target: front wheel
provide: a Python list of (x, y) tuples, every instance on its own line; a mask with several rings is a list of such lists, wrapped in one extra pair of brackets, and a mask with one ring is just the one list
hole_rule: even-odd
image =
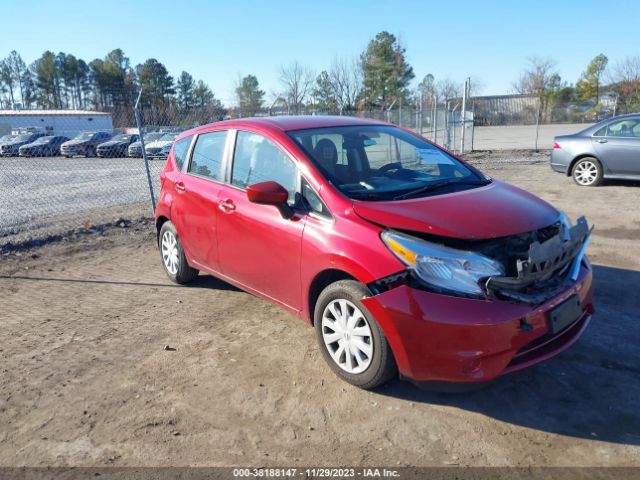
[(572, 176), (576, 184), (583, 186), (596, 186), (601, 184), (603, 176), (602, 168), (598, 160), (592, 157), (585, 157), (577, 162), (572, 169)]
[(316, 304), (314, 318), (317, 339), (325, 360), (337, 375), (353, 385), (366, 389), (372, 389), (385, 383), (397, 375), (397, 369), (393, 354), (384, 334), (375, 320), (360, 301), (370, 295), (369, 290), (357, 281), (349, 280), (340, 280), (325, 288), (320, 295)]
[(184, 252), (174, 225), (169, 220), (162, 225), (159, 235), (159, 243), (161, 258), (165, 272), (170, 279), (175, 283), (182, 284), (187, 283), (194, 279), (198, 274), (198, 270), (194, 269), (188, 265)]

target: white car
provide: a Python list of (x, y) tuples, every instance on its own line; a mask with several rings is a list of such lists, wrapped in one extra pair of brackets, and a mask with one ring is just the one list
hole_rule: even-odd
[(173, 133), (167, 133), (165, 134), (155, 141), (152, 142), (145, 145), (145, 150), (148, 158), (162, 158), (166, 159), (173, 144), (178, 135), (178, 133), (171, 132)]

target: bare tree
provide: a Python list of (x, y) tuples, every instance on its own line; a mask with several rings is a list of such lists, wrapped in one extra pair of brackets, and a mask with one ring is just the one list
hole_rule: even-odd
[(463, 88), (461, 84), (452, 80), (449, 78), (445, 78), (445, 79), (438, 81), (435, 86), (437, 93), (439, 98), (443, 100), (461, 97)]
[(551, 58), (542, 58), (533, 56), (528, 58), (529, 66), (522, 73), (518, 79), (513, 83), (513, 87), (518, 94), (533, 94), (540, 96), (549, 89), (554, 79), (558, 75), (555, 68), (556, 64)]
[(612, 70), (611, 79), (612, 82), (636, 82), (640, 81), (640, 56), (628, 56), (623, 59), (617, 61)]
[(285, 95), (289, 103), (291, 109), (294, 114), (299, 114), (307, 97), (311, 91), (315, 80), (315, 76), (313, 72), (308, 66), (302, 65), (297, 61), (287, 65), (280, 66), (280, 81), (284, 89)]
[(618, 106), (622, 107), (623, 111), (632, 112), (640, 109), (640, 56), (629, 56), (621, 60), (617, 61), (612, 70), (610, 79), (617, 94), (618, 98)]
[(335, 57), (329, 71), (329, 80), (341, 114), (346, 110), (348, 111), (355, 110), (356, 102), (362, 88), (363, 75), (361, 65), (357, 58), (350, 59)]
[(556, 62), (549, 58), (542, 58), (533, 56), (528, 58), (529, 67), (523, 71), (518, 80), (512, 84), (517, 93), (524, 94), (535, 95), (538, 99), (538, 122), (542, 121), (544, 115), (548, 117), (550, 108), (554, 100), (556, 94), (561, 88), (561, 79), (556, 69)]

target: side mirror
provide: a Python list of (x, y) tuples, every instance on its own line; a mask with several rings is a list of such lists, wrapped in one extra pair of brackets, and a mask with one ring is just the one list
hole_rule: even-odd
[(247, 188), (247, 196), (250, 202), (260, 204), (276, 206), (284, 218), (288, 219), (292, 217), (294, 213), (287, 203), (289, 194), (285, 188), (275, 181), (267, 181), (249, 185)]

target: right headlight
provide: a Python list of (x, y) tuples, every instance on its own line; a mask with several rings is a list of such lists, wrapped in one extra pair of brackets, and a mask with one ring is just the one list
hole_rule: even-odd
[(413, 271), (419, 279), (429, 285), (443, 290), (470, 295), (481, 295), (483, 291), (479, 283), (482, 279), (497, 275), (504, 275), (504, 268), (500, 262), (474, 252), (454, 249), (422, 240), (399, 232), (386, 231), (381, 234), (382, 239), (391, 252)]

